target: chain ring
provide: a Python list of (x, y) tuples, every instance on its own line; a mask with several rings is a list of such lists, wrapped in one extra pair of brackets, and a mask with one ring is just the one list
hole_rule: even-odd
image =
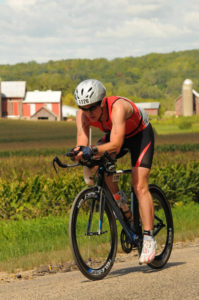
[(122, 229), (120, 237), (121, 245), (124, 252), (129, 253), (131, 252), (133, 247), (133, 243), (129, 241), (129, 239), (124, 230)]

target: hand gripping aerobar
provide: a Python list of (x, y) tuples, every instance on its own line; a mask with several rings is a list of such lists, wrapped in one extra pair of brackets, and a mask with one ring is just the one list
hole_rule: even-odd
[[(94, 154), (91, 148), (87, 146), (78, 146), (74, 148), (69, 151), (66, 155), (72, 158), (76, 156), (79, 152), (83, 152), (82, 158), (87, 161), (87, 160), (91, 159), (91, 158)], [(79, 148), (78, 150), (74, 150), (77, 148)]]
[[(90, 147), (82, 146), (78, 146), (72, 149), (67, 153), (64, 155), (69, 157), (73, 160), (74, 160), (73, 158), (80, 152), (81, 152), (82, 150), (83, 154), (82, 156), (85, 161), (85, 165), (87, 165), (86, 162), (87, 162), (91, 159), (94, 154), (91, 148)], [(56, 156), (53, 160), (53, 166), (56, 172), (57, 172), (56, 165), (57, 165), (62, 168), (75, 167), (81, 164), (82, 165), (84, 165), (83, 161), (78, 161), (80, 162), (70, 165), (72, 164), (66, 164), (61, 162), (59, 158)], [(79, 147), (79, 149), (77, 150), (74, 149), (78, 148)]]

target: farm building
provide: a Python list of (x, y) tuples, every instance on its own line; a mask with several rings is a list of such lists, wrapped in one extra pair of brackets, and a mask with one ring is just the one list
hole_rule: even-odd
[(181, 116), (179, 115), (187, 116), (191, 116), (195, 114), (199, 115), (199, 93), (198, 93), (193, 89), (192, 88), (192, 82), (190, 79), (186, 79), (183, 84), (182, 90), (182, 94), (175, 100), (176, 116)]
[(135, 103), (138, 107), (142, 108), (146, 111), (148, 115), (159, 115), (160, 106), (160, 102), (146, 102), (144, 103)]
[(27, 92), (25, 98), (23, 102), (23, 118), (30, 119), (37, 119), (56, 120), (61, 120), (62, 118), (62, 106), (61, 95), (61, 91), (54, 91), (48, 90), (50, 91), (33, 91)]
[(78, 109), (67, 105), (62, 105), (62, 118), (65, 119), (66, 119), (71, 116), (76, 117), (76, 116)]
[(26, 92), (26, 81), (0, 81), (0, 117), (10, 118), (27, 119), (35, 119), (58, 120), (62, 120), (62, 108), (61, 91), (38, 91)]
[(18, 118), (22, 117), (23, 113), (23, 103), (22, 105), (25, 96), (26, 90), (26, 82), (24, 81), (2, 81), (0, 85), (1, 85), (1, 95), (0, 99), (1, 113), (0, 117), (14, 118)]

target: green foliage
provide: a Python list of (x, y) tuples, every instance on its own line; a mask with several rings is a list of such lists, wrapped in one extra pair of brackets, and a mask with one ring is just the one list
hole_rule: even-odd
[[(52, 217), (54, 216), (32, 219), (15, 221), (11, 220), (7, 221), (3, 220), (0, 221), (0, 264), (1, 270), (8, 271), (16, 271), (18, 268), (23, 269), (29, 269), (34, 268), (42, 264), (58, 264), (63, 260), (64, 262), (71, 261), (71, 257), (67, 250), (69, 248), (68, 227), (68, 216), (66, 213), (65, 216), (59, 217)], [(174, 242), (191, 240), (199, 236), (199, 205), (197, 204), (191, 203), (187, 205), (181, 205), (179, 202), (179, 205), (172, 209), (173, 218), (175, 231)], [(61, 249), (64, 254), (61, 259)]]
[(194, 161), (186, 164), (176, 163), (169, 164), (165, 162), (165, 166), (155, 167), (157, 168), (152, 168), (150, 177), (150, 181), (157, 184), (161, 186), (161, 187), (165, 192), (171, 204), (174, 205), (179, 202), (185, 204), (194, 201), (199, 203), (199, 162)]
[(187, 77), (193, 80), (195, 90), (199, 90), (199, 81), (198, 77), (199, 69), (199, 50), (173, 52), (168, 54), (160, 54), (154, 53), (139, 57), (135, 57), (117, 58), (110, 61), (104, 58), (91, 60), (87, 59), (78, 59), (54, 61), (50, 61), (46, 63), (39, 64), (33, 61), (28, 63), (22, 63), (14, 65), (0, 65), (0, 77), (4, 80), (27, 80), (27, 90), (62, 90), (65, 103), (71, 103), (71, 97), (77, 84), (81, 81), (88, 78), (95, 78), (103, 81), (107, 89), (108, 95), (113, 94), (123, 96), (134, 99), (134, 97), (142, 98), (144, 102), (147, 98), (156, 99), (161, 102), (161, 106), (165, 109), (174, 110), (174, 101), (181, 92), (182, 83)]
[[(0, 156), (1, 165), (0, 172), (0, 219), (12, 219), (33, 218), (40, 216), (56, 215), (57, 216), (67, 213), (76, 195), (85, 185), (82, 174), (81, 168), (69, 170), (59, 170), (59, 175), (57, 176), (54, 171), (52, 165), (53, 156), (59, 155), (61, 159), (67, 159), (62, 155), (75, 145), (76, 124), (61, 122), (31, 122), (15, 120), (0, 120), (0, 143), (1, 147)], [(199, 137), (199, 133), (188, 133), (190, 134), (172, 135), (156, 135), (155, 156), (150, 178), (151, 182), (159, 184), (164, 190), (172, 204), (181, 203), (186, 203), (190, 201), (199, 202), (199, 163), (198, 159), (199, 147), (198, 141)], [(123, 176), (121, 183), (121, 188), (127, 191), (130, 197), (130, 178)], [(130, 158), (126, 156), (118, 162), (118, 168), (130, 168)], [(93, 131), (93, 141), (97, 139), (102, 135), (98, 131)], [(171, 119), (163, 121), (171, 124), (184, 119)], [(195, 117), (191, 120), (197, 123), (199, 119)], [(155, 123), (159, 123), (159, 120), (154, 120)]]
[[(66, 214), (70, 208), (74, 199), (77, 194), (85, 185), (81, 168), (79, 169), (64, 172), (60, 172), (59, 176), (37, 175), (20, 173), (22, 174), (13, 173), (13, 178), (0, 178), (0, 218), (5, 219), (10, 219), (33, 218), (40, 216), (44, 216), (53, 215), (57, 216)], [(185, 204), (192, 201), (199, 202), (199, 161), (191, 161), (188, 163), (184, 164), (176, 162), (169, 163), (169, 161), (161, 165), (155, 164), (151, 171), (150, 180), (152, 182), (160, 185), (165, 192), (171, 204), (174, 205), (179, 202), (181, 202)], [(121, 179), (121, 186), (123, 190), (127, 191), (128, 196), (130, 189), (130, 178), (124, 175)]]
[(163, 152), (171, 152), (180, 151), (184, 152), (193, 151), (198, 151), (199, 149), (199, 144), (162, 144), (164, 145), (159, 145), (155, 146), (155, 151), (158, 152), (162, 153)]
[(77, 170), (74, 172), (65, 174), (62, 176), (58, 176), (51, 178), (39, 175), (31, 176), (31, 174), (24, 179), (20, 176), (14, 175), (12, 181), (4, 179), (0, 179), (0, 218), (6, 219), (34, 218), (39, 216), (58, 215), (66, 214), (72, 203), (78, 191), (80, 191), (85, 185), (82, 175), (79, 175)]
[(190, 129), (192, 126), (192, 122), (187, 120), (183, 120), (179, 125), (179, 129)]
[(27, 220), (9, 221), (0, 221), (0, 242), (1, 246), (0, 251), (0, 261), (4, 261), (16, 258), (18, 259), (21, 256), (26, 256), (36, 252), (44, 252), (56, 250), (63, 249), (68, 242), (68, 216), (65, 215), (64, 217), (46, 217)]

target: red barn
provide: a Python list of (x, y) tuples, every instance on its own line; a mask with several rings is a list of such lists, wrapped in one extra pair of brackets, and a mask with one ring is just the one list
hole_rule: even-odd
[(26, 82), (24, 81), (2, 81), (1, 84), (1, 115), (2, 117), (13, 118), (21, 118), (23, 113), (22, 110), (22, 104), (25, 96), (26, 90)]
[(0, 117), (10, 118), (27, 119), (37, 119), (58, 120), (62, 120), (62, 110), (61, 91), (38, 91), (26, 92), (26, 81), (0, 81)]
[(61, 120), (62, 116), (62, 106), (61, 95), (61, 91), (53, 91), (49, 90), (47, 91), (37, 91), (27, 92), (25, 98), (23, 102), (23, 117), (27, 119), (38, 119), (57, 120)]

